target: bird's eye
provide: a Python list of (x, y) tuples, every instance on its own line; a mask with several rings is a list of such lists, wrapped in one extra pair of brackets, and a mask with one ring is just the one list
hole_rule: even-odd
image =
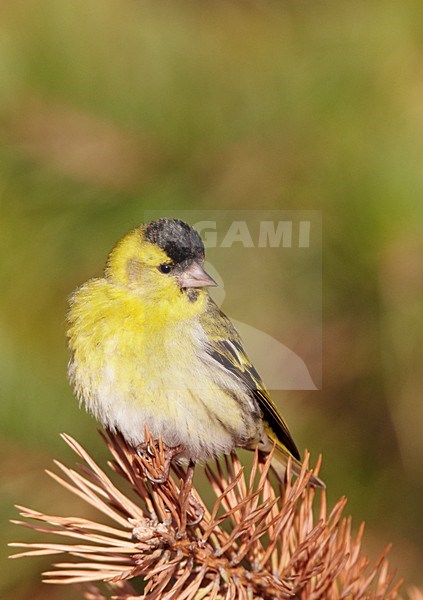
[(172, 271), (172, 266), (169, 264), (166, 263), (159, 265), (158, 269), (163, 273), (166, 274), (170, 273), (171, 269)]

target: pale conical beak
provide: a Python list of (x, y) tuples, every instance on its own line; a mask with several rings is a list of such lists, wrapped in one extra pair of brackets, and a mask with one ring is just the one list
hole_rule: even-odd
[(217, 286), (217, 283), (207, 274), (203, 268), (199, 263), (194, 261), (179, 275), (178, 279), (181, 287), (184, 288), (195, 288)]

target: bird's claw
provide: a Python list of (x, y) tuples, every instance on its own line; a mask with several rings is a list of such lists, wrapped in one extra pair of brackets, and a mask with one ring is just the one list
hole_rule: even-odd
[(188, 501), (191, 506), (194, 510), (194, 514), (198, 516), (191, 521), (187, 521), (187, 526), (192, 527), (196, 526), (201, 522), (203, 518), (205, 513), (205, 509), (198, 500), (194, 497), (192, 493), (190, 492), (188, 497)]
[(199, 524), (202, 520), (204, 516), (205, 512), (205, 510), (203, 507), (199, 506), (199, 512), (198, 516), (194, 520), (188, 521), (186, 522), (187, 527), (194, 527)]
[[(155, 458), (157, 454), (156, 449), (151, 446), (150, 442), (137, 445), (137, 454), (149, 464), (148, 466), (144, 463), (144, 472), (145, 476), (151, 483), (161, 485), (167, 482), (170, 472), (171, 462), (183, 449), (181, 445), (171, 448), (165, 448), (164, 452), (165, 460), (163, 463), (163, 472), (155, 476), (150, 471), (155, 469), (151, 462), (150, 457)], [(149, 467), (151, 464), (151, 470)]]
[(165, 469), (165, 470), (161, 476), (157, 477), (153, 477), (146, 469), (145, 474), (146, 478), (152, 483), (157, 484), (164, 484), (168, 480), (170, 468), (170, 464), (169, 462), (169, 467)]

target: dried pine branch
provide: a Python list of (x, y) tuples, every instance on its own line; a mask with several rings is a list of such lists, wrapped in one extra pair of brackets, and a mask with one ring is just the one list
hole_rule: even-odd
[[(153, 483), (165, 475), (170, 453), (160, 440), (156, 443), (147, 435), (146, 452), (141, 456), (117, 434), (108, 433), (104, 438), (113, 457), (110, 466), (132, 485), (135, 501), (120, 490), (79, 444), (68, 435), (62, 437), (84, 462), (76, 471), (56, 462), (64, 477), (49, 472), (56, 481), (94, 507), (107, 518), (97, 521), (75, 517), (61, 517), (48, 515), (19, 506), (22, 517), (31, 521), (13, 521), (42, 533), (60, 536), (64, 542), (13, 543), (24, 550), (14, 556), (64, 555), (64, 560), (43, 574), (45, 583), (82, 585), (84, 597), (89, 600), (118, 599), (174, 600), (205, 599), (278, 599), (337, 600), (343, 598), (385, 600), (397, 599), (400, 582), (393, 583), (385, 551), (373, 566), (361, 550), (363, 525), (353, 537), (350, 518), (341, 517), (346, 500), (341, 498), (331, 511), (327, 510), (324, 490), (316, 501), (315, 490), (307, 485), (312, 472), (308, 470), (308, 455), (298, 478), (292, 484), (289, 469), (285, 487), (272, 483), (270, 468), (271, 455), (264, 462), (255, 454), (251, 472), (247, 477), (235, 453), (205, 470), (217, 499), (210, 512), (189, 481), (189, 473), (180, 466), (172, 466), (173, 471), (164, 483)], [(106, 582), (105, 593), (101, 592), (96, 582)], [(416, 597), (417, 591), (412, 590), (409, 597)]]

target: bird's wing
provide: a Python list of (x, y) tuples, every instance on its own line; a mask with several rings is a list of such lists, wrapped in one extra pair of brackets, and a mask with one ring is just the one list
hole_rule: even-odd
[(257, 403), (265, 423), (265, 429), (269, 439), (300, 461), (300, 454), (291, 436), (286, 424), (277, 409), (256, 370), (247, 356), (243, 348), (241, 338), (231, 322), (210, 298), (207, 310), (201, 317), (201, 323), (208, 339), (207, 353), (226, 370), (241, 380), (245, 385)]

